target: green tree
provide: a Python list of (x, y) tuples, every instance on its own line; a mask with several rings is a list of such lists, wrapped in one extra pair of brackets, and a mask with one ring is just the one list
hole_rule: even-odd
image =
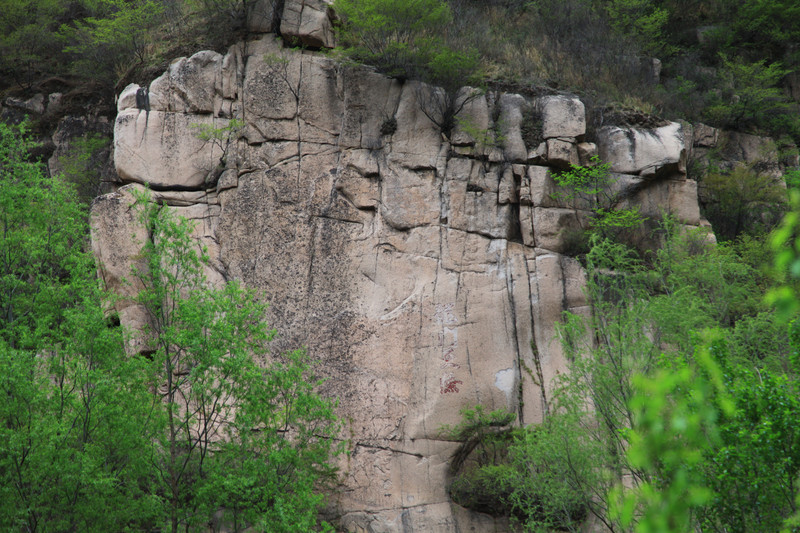
[(670, 51), (664, 35), (664, 28), (668, 20), (668, 11), (651, 0), (612, 0), (608, 2), (599, 2), (605, 9), (612, 27), (618, 33), (634, 40), (647, 52), (654, 55), (660, 55)]
[(791, 0), (745, 0), (738, 5), (735, 17), (732, 18), (728, 35), (730, 46), (738, 46), (750, 54), (756, 53), (769, 61), (788, 59), (790, 65), (797, 65), (800, 61), (800, 54), (791, 46), (800, 40), (800, 6)]
[(276, 531), (313, 530), (322, 497), (315, 491), (318, 482), (334, 473), (327, 461), (336, 450), (333, 439), (338, 430), (332, 402), (319, 397), (313, 390), (319, 383), (310, 370), (304, 350), (297, 351), (262, 366), (254, 358), (267, 352), (266, 344), (274, 335), (263, 320), (266, 305), (257, 301), (255, 294), (230, 281), (221, 289), (209, 288), (202, 270), (208, 259), (192, 238), (192, 223), (174, 216), (170, 209), (139, 197), (140, 221), (147, 228), (149, 237), (141, 251), (148, 268), (133, 272), (144, 288), (137, 299), (148, 310), (152, 343), (149, 368), (150, 386), (157, 394), (154, 416), (162, 427), (152, 449), (157, 493), (164, 503), (164, 515), (172, 532), (206, 523), (222, 508), (237, 531), (252, 527)]
[(714, 355), (723, 371), (725, 389), (735, 408), (731, 413), (721, 413), (718, 421), (719, 445), (706, 455), (701, 471), (707, 486), (714, 491), (714, 498), (698, 512), (698, 519), (706, 530), (742, 533), (755, 530), (779, 531), (785, 519), (796, 511), (795, 497), (798, 489), (797, 481), (800, 470), (800, 402), (795, 385), (786, 375), (777, 375), (768, 370), (753, 370), (743, 367), (729, 365), (719, 356), (725, 356), (726, 347), (722, 344)]
[(4, 399), (0, 408), (0, 520), (10, 528), (28, 531), (118, 531), (155, 515), (137, 480), (146, 472), (141, 451), (147, 447), (151, 436), (147, 413), (151, 397), (144, 386), (144, 370), (138, 361), (123, 358), (121, 328), (106, 325), (92, 257), (86, 250), (86, 215), (72, 187), (57, 178), (45, 178), (43, 165), (27, 160), (31, 144), (22, 125), (19, 132), (0, 122), (0, 301), (3, 310), (0, 319), (0, 394)]
[(775, 253), (775, 268), (778, 278), (779, 284), (770, 290), (767, 296), (767, 302), (776, 305), (782, 317), (787, 320), (794, 318), (800, 309), (800, 190), (789, 190), (789, 204), (790, 208), (775, 231), (771, 234), (770, 243)]
[[(775, 335), (770, 327), (746, 337), (738, 328), (750, 320), (758, 324), (772, 323), (775, 319), (759, 301), (765, 287), (754, 268), (740, 260), (732, 247), (720, 246), (713, 248), (693, 240), (692, 233), (677, 234), (660, 250), (654, 263), (656, 277), (649, 274), (651, 286), (640, 298), (646, 303), (642, 312), (647, 318), (646, 335), (659, 355), (650, 368), (643, 368), (626, 380), (630, 385), (627, 406), (632, 415), (624, 432), (626, 462), (640, 475), (632, 490), (618, 488), (610, 494), (611, 515), (635, 531), (685, 531), (693, 526), (705, 531), (748, 531), (754, 529), (776, 530), (795, 507), (789, 495), (794, 492), (797, 473), (797, 418), (799, 405), (790, 376), (775, 375), (764, 367), (773, 359), (784, 360), (773, 368), (786, 368), (786, 350), (765, 338)], [(757, 348), (760, 356), (747, 361), (749, 368), (739, 367), (728, 346), (744, 352)], [(601, 338), (601, 345), (610, 342)]]
[(60, 178), (46, 178), (41, 164), (27, 160), (32, 144), (24, 134), (0, 123), (0, 306), (0, 394), (5, 399), (0, 408), (0, 519), (10, 530), (38, 531), (111, 531), (191, 528), (206, 523), (217, 514), (237, 532), (252, 527), (266, 531), (309, 531), (327, 526), (317, 523), (317, 511), (323, 501), (319, 484), (334, 474), (328, 458), (339, 450), (332, 440), (338, 429), (332, 403), (313, 392), (318, 385), (303, 349), (256, 364), (273, 334), (263, 322), (265, 305), (234, 282), (213, 291), (202, 277), (203, 257), (191, 237), (192, 225), (171, 215), (170, 210), (142, 200), (141, 218), (151, 232), (142, 252), (149, 268), (137, 273), (145, 287), (137, 299), (151, 312), (153, 353), (126, 356), (121, 328), (105, 312), (92, 255), (86, 249), (86, 214), (72, 187)]
[(672, 369), (668, 363), (650, 376), (640, 374), (635, 377), (636, 392), (627, 402), (634, 415), (634, 423), (625, 433), (625, 438), (631, 444), (626, 454), (632, 465), (648, 476), (631, 491), (618, 487), (610, 493), (611, 515), (619, 519), (624, 527), (635, 526), (636, 533), (676, 533), (691, 530), (695, 511), (710, 502), (714, 494), (700, 474), (701, 466), (708, 454), (719, 441), (718, 419), (721, 413), (734, 413), (734, 407), (725, 390), (721, 371), (710, 354), (715, 337), (711, 336), (695, 350), (693, 365), (678, 362)]
[(554, 180), (559, 187), (558, 191), (553, 194), (554, 198), (564, 203), (573, 205), (577, 209), (584, 206), (588, 208), (592, 215), (589, 231), (603, 237), (617, 236), (622, 230), (639, 226), (643, 220), (636, 207), (632, 208), (622, 208), (618, 206), (621, 199), (613, 187), (618, 178), (610, 172), (610, 164), (601, 161), (596, 155), (588, 166), (570, 165), (570, 170), (553, 173)]
[(710, 199), (704, 209), (704, 213), (712, 224), (717, 237), (721, 240), (731, 241), (744, 234), (756, 235), (766, 233), (777, 223), (784, 208), (785, 190), (775, 178), (760, 173), (750, 165), (740, 165), (727, 172), (717, 170), (708, 173), (702, 180), (702, 185), (706, 190)]
[(3, 179), (3, 186), (0, 190), (0, 222), (3, 237), (0, 259), (3, 271), (0, 280), (0, 306), (4, 323), (2, 338), (12, 349), (30, 349), (44, 342), (56, 342), (59, 325), (63, 319), (63, 312), (74, 302), (78, 292), (62, 280), (86, 282), (85, 277), (92, 264), (90, 257), (82, 251), (85, 234), (85, 208), (78, 203), (70, 186), (57, 179), (48, 179), (41, 163), (29, 160), (29, 152), (35, 145), (28, 136), (28, 127), (25, 122), (16, 130), (0, 122), (0, 169)]
[(42, 72), (50, 74), (63, 72), (61, 51), (62, 45), (56, 34), (60, 19), (67, 15), (69, 5), (58, 0), (1, 0), (0, 5), (0, 72), (6, 80), (11, 81), (20, 89), (29, 89), (38, 79)]
[[(795, 110), (795, 106), (790, 102), (783, 89), (779, 87), (779, 82), (788, 72), (777, 62), (767, 64), (765, 60), (751, 62), (738, 58), (730, 58), (724, 54), (720, 54), (721, 64), (718, 87), (710, 91), (708, 105), (704, 112), (705, 118), (715, 124), (737, 128), (760, 128), (771, 133), (795, 133), (791, 121), (786, 124), (780, 118), (790, 116)], [(781, 131), (788, 127), (789, 131)]]
[(163, 21), (164, 5), (153, 0), (96, 0), (87, 4), (90, 15), (60, 26), (59, 34), (66, 43), (64, 51), (72, 56), (72, 68), (78, 73), (89, 78), (98, 78), (107, 82), (115, 83), (121, 78), (134, 66), (143, 64), (147, 58), (153, 39), (152, 33), (155, 27)]
[[(781, 333), (776, 315), (760, 301), (772, 278), (742, 259), (744, 246), (709, 245), (703, 234), (679, 228), (667, 218), (664, 247), (643, 261), (624, 245), (594, 236), (592, 248), (586, 256), (587, 294), (594, 310), (588, 318), (567, 314), (558, 332), (570, 366), (550, 396), (548, 417), (540, 427), (518, 430), (499, 458), (465, 476), (466, 492), (487, 495), (499, 502), (492, 508), (505, 510), (534, 532), (544, 527), (577, 528), (581, 512), (592, 514), (611, 531), (683, 532), (695, 528), (704, 531), (776, 530), (797, 507), (793, 500), (800, 461), (799, 418), (794, 366), (787, 361), (796, 350), (798, 333)], [(783, 238), (795, 241), (797, 220)]]
[(706, 330), (691, 360), (666, 360), (652, 376), (636, 376), (636, 394), (630, 402), (635, 414), (634, 425), (625, 434), (630, 443), (628, 455), (632, 464), (648, 473), (649, 480), (632, 491), (617, 488), (611, 496), (612, 510), (624, 525), (634, 525), (639, 532), (683, 532), (694, 526), (703, 531), (743, 532), (756, 530), (779, 531), (785, 519), (797, 510), (794, 498), (796, 492), (800, 449), (798, 415), (800, 411), (800, 400), (790, 379), (764, 370), (755, 371), (730, 364), (727, 360), (727, 342), (723, 330)]

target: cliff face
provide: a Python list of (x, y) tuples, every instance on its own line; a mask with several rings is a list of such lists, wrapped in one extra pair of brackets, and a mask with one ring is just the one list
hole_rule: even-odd
[[(212, 259), (207, 275), (214, 284), (238, 278), (272, 304), (267, 320), (281, 332), (273, 351), (305, 344), (327, 381), (323, 393), (338, 398), (350, 454), (341, 459), (342, 488), (331, 497), (331, 511), (346, 531), (506, 531), (506, 524), (451, 504), (446, 491), (448, 461), (457, 444), (440, 438), (439, 427), (459, 422), (459, 409), (477, 404), (514, 411), (523, 425), (541, 421), (554, 377), (566, 369), (553, 326), (564, 310), (589, 313), (582, 291), (584, 273), (578, 261), (564, 255), (566, 230), (578, 228), (587, 215), (579, 206), (563, 207), (550, 197), (555, 187), (548, 169), (582, 161), (596, 152), (612, 165), (625, 200), (652, 217), (671, 210), (684, 225), (700, 226), (696, 182), (686, 179), (684, 130), (675, 122), (653, 130), (605, 128), (597, 133), (597, 146), (583, 142), (586, 126), (583, 103), (569, 96), (532, 98), (491, 92), (468, 101), (460, 115), (469, 125), (446, 139), (422, 111), (420, 102), (434, 97), (433, 88), (388, 79), (365, 68), (344, 67), (318, 53), (283, 49), (272, 34), (262, 38), (233, 46), (225, 56), (207, 51), (177, 61), (146, 89), (131, 85), (120, 95), (114, 133), (115, 165), (125, 186), (94, 201), (92, 241), (106, 284), (125, 297), (137, 288), (125, 283), (146, 234), (134, 222), (131, 191), (149, 183), (154, 200), (165, 201), (182, 215), (197, 221), (197, 239), (207, 246)], [(140, 308), (123, 299), (116, 304), (122, 323), (135, 332), (147, 321)], [(522, 134), (533, 115), (539, 142), (528, 147)], [(213, 125), (218, 139), (200, 140), (197, 125)], [(128, 342), (132, 353), (143, 349), (147, 340), (139, 333)], [(244, 121), (240, 136), (227, 134), (231, 119)], [(503, 141), (488, 143), (483, 132)]]

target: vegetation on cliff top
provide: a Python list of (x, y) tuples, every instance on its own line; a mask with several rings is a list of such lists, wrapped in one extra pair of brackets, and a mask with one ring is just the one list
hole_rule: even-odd
[[(656, 114), (800, 139), (797, 102), (800, 30), (800, 7), (792, 0), (515, 0), (413, 0), (336, 0), (341, 43), (351, 57), (375, 65), (391, 75), (423, 79), (441, 86), (491, 83), (518, 91), (565, 89), (577, 91), (598, 110), (592, 116), (595, 127), (614, 114), (602, 112), (607, 107)], [(204, 48), (222, 49), (233, 40), (246, 37), (244, 19), (253, 0), (73, 0), (0, 0), (0, 92), (23, 92), (52, 86), (85, 94), (87, 84), (110, 95), (129, 81), (145, 82), (159, 73), (172, 58)], [(795, 102), (788, 96), (794, 89)]]
[[(565, 0), (428, 0), (403, 3), (403, 9), (397, 9), (394, 0), (338, 0), (333, 4), (341, 17), (342, 44), (348, 54), (392, 74), (432, 81), (426, 45), (434, 42), (437, 50), (447, 50), (451, 58), (474, 58), (483, 82), (518, 91), (561, 89), (577, 91), (598, 110), (593, 116), (596, 127), (613, 114), (600, 112), (607, 106), (708, 122), (715, 125), (800, 139), (800, 121), (797, 117), (798, 105), (787, 94), (800, 62), (796, 45), (800, 35), (796, 3), (755, 0), (732, 2), (709, 0)], [(474, 70), (470, 79), (461, 72), (451, 72), (448, 76), (465, 85), (474, 80)], [(398, 23), (402, 31), (391, 29)]]

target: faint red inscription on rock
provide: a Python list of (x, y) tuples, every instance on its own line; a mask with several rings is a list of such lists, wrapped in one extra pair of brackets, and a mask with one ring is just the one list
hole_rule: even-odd
[(463, 384), (463, 381), (459, 380), (456, 380), (453, 374), (449, 373), (442, 377), (440, 383), (441, 384), (440, 389), (440, 394), (454, 393), (459, 393), (458, 385)]

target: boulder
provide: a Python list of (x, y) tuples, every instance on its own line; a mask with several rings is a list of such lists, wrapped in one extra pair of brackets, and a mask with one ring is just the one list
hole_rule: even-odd
[(123, 181), (146, 184), (156, 188), (196, 189), (204, 187), (206, 178), (210, 171), (218, 166), (222, 152), (222, 145), (214, 140), (203, 140), (199, 135), (198, 126), (205, 125), (217, 128), (225, 128), (230, 122), (226, 119), (216, 119), (208, 115), (194, 115), (157, 111), (148, 112), (136, 109), (127, 109), (118, 114), (114, 128), (114, 160), (117, 173)]
[[(456, 124), (450, 138), (451, 144), (455, 146), (474, 146), (484, 144), (490, 129), (490, 114), (486, 95), (470, 88), (466, 88), (459, 97), (466, 100), (458, 114)], [(476, 146), (480, 151), (486, 146)]]
[(717, 146), (719, 133), (718, 129), (701, 123), (693, 124), (693, 146), (703, 148), (713, 148)]
[(44, 94), (38, 93), (27, 99), (11, 97), (6, 98), (4, 102), (4, 106), (26, 112), (40, 115), (45, 112), (45, 98)]
[(595, 143), (582, 142), (577, 144), (578, 158), (580, 166), (589, 166), (594, 164), (595, 158), (599, 156), (597, 146)]
[(552, 252), (560, 253), (566, 249), (567, 240), (574, 234), (580, 233), (587, 226), (586, 215), (573, 209), (561, 208), (543, 208), (533, 207), (532, 212), (532, 221), (534, 232), (534, 246)]
[(605, 126), (598, 131), (598, 147), (600, 158), (605, 162), (611, 163), (611, 171), (627, 174), (633, 174), (649, 177), (669, 172), (686, 172), (686, 151), (682, 124), (674, 123), (654, 129), (626, 128), (615, 126)]
[(575, 138), (582, 137), (586, 131), (585, 105), (576, 97), (558, 95), (539, 98), (538, 105), (540, 110), (542, 122), (542, 134), (545, 139), (556, 138)]
[(546, 140), (546, 146), (547, 152), (546, 160), (549, 165), (560, 168), (567, 168), (579, 165), (580, 161), (577, 146), (572, 141), (559, 138), (552, 138)]
[(752, 165), (755, 170), (763, 174), (771, 176), (777, 179), (783, 175), (777, 144), (773, 139), (734, 131), (726, 131), (721, 133), (719, 140), (720, 150), (720, 157), (723, 161), (722, 168), (732, 168), (738, 164)]
[[(460, 160), (450, 160), (448, 167), (447, 181), (444, 187), (446, 192), (447, 204), (447, 216), (450, 227), (491, 237), (506, 239), (510, 238), (514, 229), (513, 212), (509, 201), (500, 204), (498, 196), (499, 177), (495, 174), (486, 175), (478, 164), (471, 174), (460, 174), (457, 169), (462, 165), (457, 164)], [(472, 164), (471, 160), (466, 160), (466, 164)], [(469, 178), (464, 179), (465, 175)]]
[(517, 94), (503, 94), (499, 99), (500, 114), (499, 117), (499, 128), (502, 139), (503, 152), (506, 161), (515, 162), (525, 162), (527, 158), (527, 151), (522, 138), (520, 127), (523, 120), (523, 109), (529, 105), (522, 96)]
[(127, 109), (137, 109), (137, 95), (141, 88), (138, 84), (132, 83), (125, 87), (117, 98), (117, 111), (121, 112)]
[(273, 32), (277, 29), (276, 22), (278, 13), (275, 12), (276, 4), (275, 0), (255, 0), (249, 4), (247, 14), (247, 27), (248, 31), (256, 33), (266, 33)]
[[(221, 105), (223, 56), (213, 51), (201, 51), (188, 58), (181, 58), (172, 62), (166, 72), (150, 84), (148, 97), (150, 110), (198, 114), (214, 113), (218, 115)], [(123, 93), (129, 102), (130, 95)]]
[(281, 35), (290, 42), (294, 41), (305, 46), (317, 48), (333, 48), (335, 44), (335, 37), (332, 24), (330, 4), (331, 0), (285, 0), (280, 27)]
[(118, 314), (121, 323), (128, 329), (129, 334), (126, 340), (126, 351), (132, 355), (150, 350), (151, 338), (146, 332), (151, 325), (149, 316), (144, 306), (135, 301), (135, 297), (143, 288), (141, 281), (131, 273), (135, 269), (143, 273), (147, 271), (146, 261), (141, 255), (141, 250), (147, 238), (147, 231), (138, 219), (137, 212), (132, 208), (136, 200), (136, 194), (142, 194), (144, 189), (137, 185), (129, 184), (114, 192), (102, 196), (93, 201), (90, 221), (92, 249), (97, 260), (99, 276), (107, 290), (118, 296), (109, 312)]

